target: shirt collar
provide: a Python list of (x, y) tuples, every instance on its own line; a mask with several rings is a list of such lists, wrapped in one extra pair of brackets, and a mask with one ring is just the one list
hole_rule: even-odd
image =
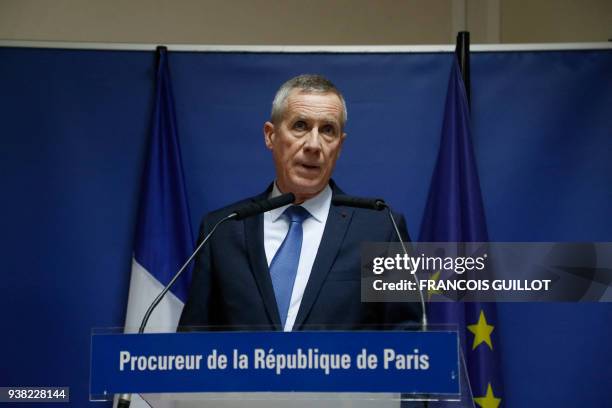
[[(322, 191), (315, 196), (305, 201), (300, 205), (306, 209), (317, 222), (324, 222), (326, 219), (331, 205), (332, 191), (328, 183)], [(277, 208), (268, 212), (271, 221), (275, 223), (278, 219), (291, 204)], [(273, 188), (268, 198), (273, 198), (281, 195), (282, 193), (278, 188), (276, 182), (274, 182)]]

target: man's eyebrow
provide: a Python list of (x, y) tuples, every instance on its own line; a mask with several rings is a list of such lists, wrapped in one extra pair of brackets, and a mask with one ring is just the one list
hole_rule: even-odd
[(340, 121), (335, 118), (331, 117), (333, 118), (324, 118), (320, 121), (324, 124), (328, 125), (332, 125), (336, 127), (340, 127)]
[(290, 119), (295, 122), (296, 121), (306, 121), (311, 120), (306, 116), (301, 114), (297, 114)]
[[(293, 116), (289, 117), (289, 120), (294, 123), (298, 121), (310, 122), (318, 120), (311, 117), (311, 116), (300, 114), (296, 114)], [(319, 119), (320, 122), (327, 125), (333, 125), (339, 127), (340, 127), (340, 121), (336, 118), (332, 116), (328, 116), (330, 117), (324, 117)]]
[(339, 123), (339, 119), (336, 118), (332, 116), (333, 117), (324, 117), (322, 120), (322, 121), (327, 123), (331, 123), (336, 124), (334, 123)]

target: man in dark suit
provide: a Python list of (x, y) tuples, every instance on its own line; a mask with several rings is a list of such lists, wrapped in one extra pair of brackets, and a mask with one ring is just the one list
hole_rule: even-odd
[[(346, 137), (344, 130), (347, 116), (345, 103), (341, 94), (331, 82), (319, 75), (302, 75), (288, 81), (278, 90), (273, 103), (271, 120), (264, 125), (265, 145), (271, 150), (276, 170), (276, 180), (264, 193), (251, 199), (269, 198), (292, 191), (296, 198), (294, 205), (277, 209), (261, 215), (222, 224), (196, 261), (190, 292), (179, 323), (181, 329), (200, 327), (241, 328), (290, 331), (317, 328), (359, 329), (367, 326), (419, 320), (420, 311), (411, 304), (373, 303), (361, 302), (360, 245), (364, 241), (381, 242), (396, 241), (396, 234), (386, 212), (331, 206), (332, 195), (343, 193), (330, 178)], [(231, 213), (244, 201), (208, 214), (201, 223), (200, 241), (217, 221)], [(400, 230), (405, 240), (409, 240), (404, 219), (400, 215)]]

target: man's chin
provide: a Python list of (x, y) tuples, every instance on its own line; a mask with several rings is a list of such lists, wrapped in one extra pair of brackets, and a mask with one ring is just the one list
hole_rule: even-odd
[(315, 196), (323, 190), (328, 183), (316, 182), (318, 183), (296, 183), (291, 190), (296, 196), (296, 199), (303, 201), (307, 199), (311, 198)]

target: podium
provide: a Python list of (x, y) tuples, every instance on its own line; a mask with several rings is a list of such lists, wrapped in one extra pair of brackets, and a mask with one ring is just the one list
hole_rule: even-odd
[(222, 328), (173, 333), (124, 334), (117, 329), (94, 330), (91, 337), (90, 401), (109, 401), (116, 394), (138, 394), (152, 407), (273, 407), (277, 406), (316, 407), (401, 407), (474, 407), (457, 331), (439, 328), (426, 331), (412, 330), (380, 330), (365, 326), (362, 330), (308, 330), (292, 332), (239, 331)]

